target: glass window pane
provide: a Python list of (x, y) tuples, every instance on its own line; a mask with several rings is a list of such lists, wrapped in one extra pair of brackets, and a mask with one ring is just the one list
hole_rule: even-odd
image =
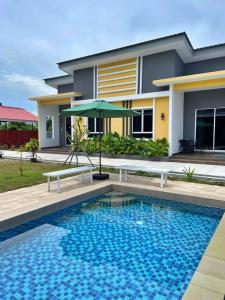
[(95, 121), (94, 123), (94, 118), (88, 118), (88, 130), (91, 132), (95, 132), (95, 127), (94, 125)]
[[(100, 119), (98, 118), (96, 118), (96, 132), (100, 132)], [(103, 130), (103, 119), (101, 119), (101, 133)]]
[(66, 134), (66, 145), (69, 145), (71, 142), (71, 138), (70, 140), (71, 134), (71, 117), (66, 117), (65, 127), (67, 128), (65, 128)]
[[(139, 116), (133, 116), (133, 132), (141, 132), (141, 121), (142, 117), (141, 115)], [(141, 111), (136, 111), (139, 112), (141, 113)]]
[(196, 141), (200, 143), (203, 147), (203, 148), (212, 150), (213, 148), (213, 139), (214, 119), (214, 109), (207, 109), (203, 110), (197, 110), (196, 130)]
[(51, 116), (46, 116), (46, 138), (48, 139), (52, 139), (53, 137), (53, 117)]
[(144, 132), (152, 132), (152, 127), (153, 115), (152, 110), (144, 110)]
[(218, 150), (225, 150), (225, 108), (218, 108), (220, 109), (216, 109), (216, 113), (215, 128), (215, 149)]

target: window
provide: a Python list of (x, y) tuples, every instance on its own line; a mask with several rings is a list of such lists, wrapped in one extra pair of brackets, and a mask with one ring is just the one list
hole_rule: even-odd
[(101, 126), (101, 133), (103, 133), (103, 120), (101, 120), (101, 125), (100, 123), (100, 119), (98, 118), (88, 118), (88, 125), (89, 137), (92, 137), (99, 134), (100, 130), (100, 124)]
[(46, 116), (46, 138), (49, 139), (53, 139), (53, 116)]
[(151, 109), (144, 109), (140, 110), (134, 110), (140, 113), (140, 115), (138, 116), (134, 116), (133, 119), (133, 127), (132, 129), (133, 137), (138, 138), (152, 138), (153, 136), (152, 132), (153, 128), (153, 110)]

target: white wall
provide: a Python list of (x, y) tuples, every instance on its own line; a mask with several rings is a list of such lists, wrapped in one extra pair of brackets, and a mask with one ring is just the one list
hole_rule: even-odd
[[(46, 147), (56, 147), (60, 145), (59, 138), (59, 106), (57, 105), (44, 105), (38, 104), (38, 108), (39, 126), (39, 138), (40, 146), (41, 148)], [(49, 116), (53, 116), (53, 138), (51, 139), (47, 139), (46, 134), (46, 116)]]
[(183, 125), (184, 105), (184, 93), (182, 92), (175, 92), (172, 87), (170, 87), (169, 108), (170, 112), (169, 113), (170, 117), (169, 118), (169, 145), (170, 143), (169, 155), (179, 152), (179, 140), (184, 138), (183, 137)]

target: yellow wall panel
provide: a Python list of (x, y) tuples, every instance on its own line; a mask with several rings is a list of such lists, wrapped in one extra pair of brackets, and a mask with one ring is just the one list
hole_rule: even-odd
[(134, 100), (132, 102), (132, 108), (141, 107), (152, 107), (153, 105), (153, 101), (150, 97), (150, 99)]
[(100, 95), (101, 98), (105, 98), (119, 96), (133, 95), (136, 94), (136, 90), (129, 90), (127, 91), (113, 92), (101, 94)]
[(103, 82), (99, 82), (98, 85), (99, 87), (104, 86), (121, 83), (134, 82), (136, 82), (136, 76), (128, 78), (114, 79), (113, 79), (109, 81)]
[[(111, 131), (112, 133), (116, 132), (121, 135), (122, 135), (123, 123), (123, 118), (111, 118)], [(123, 106), (123, 102), (122, 101), (120, 102), (114, 102), (113, 104), (121, 107)]]
[(49, 105), (53, 104), (51, 105), (70, 104), (71, 102), (72, 101), (68, 98), (64, 98), (66, 99), (52, 99), (40, 101), (41, 105)]
[(131, 65), (126, 65), (113, 68), (114, 69), (99, 70), (98, 73), (100, 75), (104, 75), (109, 73), (122, 71), (125, 70), (136, 69), (136, 63), (135, 63)]
[(136, 89), (136, 84), (123, 84), (125, 85), (120, 85), (116, 86), (106, 87), (98, 88), (98, 92), (103, 92), (112, 91), (120, 89)]
[(196, 89), (206, 89), (210, 88), (217, 87), (225, 86), (225, 78), (220, 78), (216, 79), (212, 79), (210, 80), (198, 81), (185, 83), (175, 84), (174, 86), (174, 90), (176, 91), (180, 91)]
[[(156, 139), (167, 138), (168, 140), (169, 128), (169, 97), (164, 97), (160, 98), (156, 98), (155, 101), (155, 129), (154, 138)], [(161, 113), (164, 113), (165, 117), (165, 119), (163, 120), (161, 120)]]
[(106, 64), (100, 65), (97, 67), (100, 69), (104, 68), (111, 67), (122, 64), (126, 64), (134, 62), (136, 62), (136, 58), (130, 58), (132, 59), (121, 60), (123, 61), (118, 61)]
[(135, 71), (130, 71), (122, 73), (109, 75), (104, 75), (98, 76), (98, 80), (113, 79), (117, 79), (127, 76), (135, 75), (136, 77), (136, 71), (134, 70)]

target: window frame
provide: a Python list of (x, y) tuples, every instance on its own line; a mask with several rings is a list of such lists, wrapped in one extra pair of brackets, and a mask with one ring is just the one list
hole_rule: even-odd
[[(45, 120), (45, 125), (46, 135), (46, 139), (51, 140), (55, 139), (54, 138), (54, 116), (52, 115), (46, 115)], [(47, 130), (47, 121), (51, 119), (52, 121), (52, 126), (51, 137), (48, 137), (48, 132), (51, 132)]]
[[(148, 106), (150, 107), (133, 107), (132, 110), (134, 110), (138, 112), (141, 111), (141, 131), (134, 131), (133, 126), (133, 116), (132, 119), (132, 135), (135, 134), (152, 134), (152, 136), (151, 138), (147, 138), (143, 136), (143, 138), (150, 139), (154, 139), (154, 107), (152, 106)], [(152, 131), (144, 131), (144, 111), (146, 110), (151, 110), (152, 112)], [(139, 139), (141, 138), (140, 136)]]
[(100, 133), (103, 134), (104, 119), (102, 119), (102, 131), (100, 132), (96, 130), (97, 128), (97, 118), (90, 118), (90, 119), (94, 119), (94, 131), (90, 131), (88, 127), (88, 120), (89, 118), (87, 116), (86, 121), (87, 127), (86, 125), (88, 132), (89, 130), (89, 134), (87, 135), (96, 135)]

